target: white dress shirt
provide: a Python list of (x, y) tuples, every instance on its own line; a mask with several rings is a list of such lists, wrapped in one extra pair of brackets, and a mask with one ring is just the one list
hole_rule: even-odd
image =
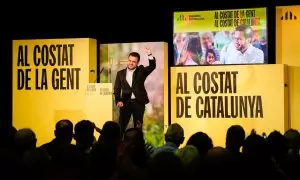
[(260, 64), (264, 63), (264, 55), (263, 51), (251, 45), (248, 48), (244, 53), (242, 53), (236, 49), (232, 43), (227, 46), (224, 47), (221, 52), (221, 59), (220, 57), (221, 64)]
[[(131, 87), (132, 87), (133, 79), (133, 74), (136, 69), (136, 68), (132, 70), (131, 70), (127, 68), (126, 77), (126, 79), (128, 83), (130, 86)], [(149, 60), (154, 60), (154, 57), (151, 55), (148, 56)], [(132, 91), (131, 98), (131, 99), (135, 99), (135, 96), (133, 92)]]
[[(133, 78), (133, 74), (136, 69), (136, 68), (132, 70), (131, 70), (127, 68), (126, 79), (128, 83), (130, 86), (131, 88), (132, 86)], [(135, 96), (133, 92), (132, 91), (131, 98), (131, 99), (135, 99)]]

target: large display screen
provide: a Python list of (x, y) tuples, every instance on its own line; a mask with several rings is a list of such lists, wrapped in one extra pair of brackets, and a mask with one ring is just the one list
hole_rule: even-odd
[(267, 38), (267, 12), (266, 8), (254, 8), (252, 9), (242, 9), (206, 11), (174, 12), (173, 39), (174, 56), (173, 60), (175, 65), (187, 66), (190, 65), (211, 65), (234, 64), (263, 64), (268, 62)]

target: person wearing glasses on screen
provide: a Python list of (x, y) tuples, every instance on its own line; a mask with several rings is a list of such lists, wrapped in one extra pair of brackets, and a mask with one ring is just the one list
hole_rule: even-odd
[(239, 25), (241, 26), (237, 26), (233, 35), (233, 41), (228, 46), (224, 46), (221, 52), (221, 56), (220, 61), (221, 64), (260, 64), (264, 63), (264, 55), (263, 51), (257, 48), (252, 45), (252, 40), (253, 32), (251, 27), (246, 25)]

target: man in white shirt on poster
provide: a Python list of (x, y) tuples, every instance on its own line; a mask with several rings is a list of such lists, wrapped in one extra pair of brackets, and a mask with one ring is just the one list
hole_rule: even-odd
[(263, 51), (255, 47), (251, 44), (252, 38), (253, 33), (251, 27), (250, 27), (246, 25), (241, 25), (237, 27), (236, 27), (235, 31), (233, 35), (233, 41), (228, 46), (224, 46), (221, 52), (220, 63), (223, 64), (260, 64), (264, 63), (264, 55)]

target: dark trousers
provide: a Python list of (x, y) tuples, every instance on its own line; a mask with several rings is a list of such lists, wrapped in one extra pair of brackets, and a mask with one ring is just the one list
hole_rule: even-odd
[(124, 134), (128, 125), (128, 124), (132, 114), (133, 116), (134, 128), (135, 126), (136, 128), (138, 120), (142, 125), (144, 116), (145, 109), (145, 105), (137, 102), (136, 100), (130, 100), (126, 102), (123, 107), (120, 108), (119, 123), (121, 130), (121, 132), (122, 138)]

